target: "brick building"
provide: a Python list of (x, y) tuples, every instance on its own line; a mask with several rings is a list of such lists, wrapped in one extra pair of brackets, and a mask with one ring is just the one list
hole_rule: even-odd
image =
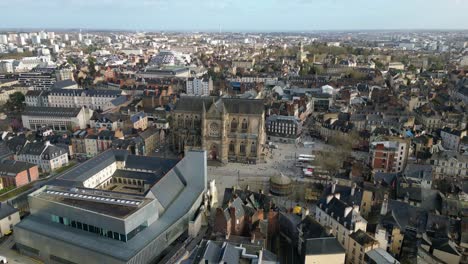
[(18, 187), (27, 184), (34, 181), (38, 179), (39, 175), (39, 170), (37, 165), (26, 162), (9, 160), (5, 160), (0, 166), (0, 178), (4, 188), (13, 187), (11, 186)]

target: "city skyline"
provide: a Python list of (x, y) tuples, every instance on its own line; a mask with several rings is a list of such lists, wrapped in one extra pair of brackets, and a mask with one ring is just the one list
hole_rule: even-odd
[[(62, 1), (54, 0), (21, 0), (14, 5), (4, 2), (0, 3), (1, 10), (7, 8), (12, 11), (5, 13), (1, 28), (28, 29), (68, 29), (73, 28), (113, 30), (174, 31), (272, 32), (350, 31), (361, 30), (468, 30), (468, 23), (463, 16), (468, 7), (468, 1), (460, 0), (439, 1), (435, 0), (424, 1), (420, 0), (406, 1), (398, 0), (391, 3), (381, 0), (377, 1), (361, 0), (350, 1), (338, 0), (329, 1), (321, 0), (294, 0), (284, 4), (277, 0), (263, 0), (252, 2), (227, 0), (223, 1), (205, 0), (197, 1), (196, 5), (187, 0), (172, 1), (162, 0), (153, 1), (147, 0), (108, 0), (96, 2), (85, 0)], [(43, 16), (48, 13), (53, 13), (53, 16)]]

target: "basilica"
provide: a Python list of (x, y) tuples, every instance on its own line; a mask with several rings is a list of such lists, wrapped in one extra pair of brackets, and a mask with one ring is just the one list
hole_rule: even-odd
[(172, 114), (171, 128), (173, 132), (171, 140), (172, 145), (175, 151), (182, 153), (191, 150), (200, 150), (202, 149), (207, 151), (209, 160), (215, 160), (224, 163), (232, 162), (249, 163), (258, 163), (264, 161), (265, 127), (265, 113), (263, 100), (229, 98), (211, 97), (199, 97), (183, 96), (178, 101)]

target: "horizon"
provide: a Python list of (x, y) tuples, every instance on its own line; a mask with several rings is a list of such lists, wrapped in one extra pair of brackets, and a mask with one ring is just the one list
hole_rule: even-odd
[[(9, 10), (3, 14), (2, 29), (77, 29), (100, 30), (186, 32), (218, 32), (221, 27), (221, 32), (303, 32), (326, 31), (369, 31), (451, 30), (468, 30), (468, 22), (465, 18), (465, 14), (468, 9), (468, 0), (409, 0), (396, 0), (389, 4), (383, 0), (292, 0), (285, 4), (278, 0), (260, 0), (253, 2), (245, 0), (236, 1), (230, 0), (201, 0), (195, 3), (189, 0), (104, 0), (100, 1), (80, 0), (61, 1), (57, 0), (20, 0), (0, 3), (0, 9)], [(54, 14), (49, 16), (43, 14)]]

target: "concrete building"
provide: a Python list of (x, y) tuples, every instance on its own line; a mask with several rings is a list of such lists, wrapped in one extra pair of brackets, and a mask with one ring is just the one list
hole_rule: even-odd
[(213, 89), (213, 82), (211, 78), (207, 79), (188, 78), (186, 82), (186, 91), (187, 95), (204, 96), (209, 96)]
[(456, 130), (448, 128), (445, 128), (440, 131), (440, 135), (442, 140), (442, 146), (447, 150), (452, 150), (459, 151), (460, 147), (460, 143), (462, 139), (463, 138), (467, 136), (467, 132), (466, 130), (464, 131)]
[[(26, 73), (20, 73), (18, 79), (20, 83), (21, 84), (25, 86), (31, 87), (35, 90), (50, 90), (52, 86), (56, 81), (55, 76), (49, 73), (37, 72), (30, 72)], [(34, 67), (37, 66), (36, 64)]]
[(72, 80), (74, 80), (73, 71), (73, 69), (69, 68), (64, 68), (56, 70), (56, 77), (57, 81)]
[(66, 131), (70, 129), (77, 128), (83, 129), (86, 128), (93, 113), (93, 111), (89, 109), (85, 108), (74, 108), (52, 107), (26, 107), (26, 108), (22, 115), (22, 122), (24, 127), (31, 130), (36, 130), (42, 127), (49, 127), (57, 131)]
[(192, 149), (203, 149), (208, 151), (208, 159), (218, 161), (225, 163), (230, 162), (253, 163), (261, 162), (265, 158), (261, 148), (265, 142), (265, 115), (264, 104), (262, 100), (239, 99), (229, 98), (205, 97), (190, 97), (186, 96), (179, 99), (172, 114), (172, 145), (176, 151), (183, 152)]
[(39, 173), (38, 166), (34, 164), (25, 162), (8, 160), (4, 160), (0, 165), (0, 177), (3, 188), (14, 187), (18, 187), (27, 184), (36, 180), (39, 178)]
[(433, 166), (433, 173), (435, 178), (443, 178), (448, 177), (463, 178), (468, 176), (468, 155), (462, 155), (454, 151), (442, 151), (434, 154), (431, 158), (431, 163)]
[(31, 214), (15, 227), (15, 242), (21, 253), (48, 263), (107, 263), (111, 264), (124, 263), (156, 263), (162, 252), (183, 233), (188, 229), (189, 223), (205, 212), (199, 207), (210, 198), (207, 194), (207, 181), (206, 152), (191, 151), (181, 160), (170, 160), (151, 157), (130, 155), (125, 150), (109, 150), (85, 162), (57, 177), (51, 185), (45, 186), (30, 194), (28, 198)]
[(4, 34), (0, 35), (0, 44), (6, 44), (4, 45), (8, 44), (8, 36)]
[(370, 158), (371, 166), (374, 172), (401, 172), (406, 165), (408, 157), (409, 148), (409, 144), (404, 140), (395, 138), (393, 139), (389, 139), (385, 141), (377, 141), (371, 142), (370, 147)]

